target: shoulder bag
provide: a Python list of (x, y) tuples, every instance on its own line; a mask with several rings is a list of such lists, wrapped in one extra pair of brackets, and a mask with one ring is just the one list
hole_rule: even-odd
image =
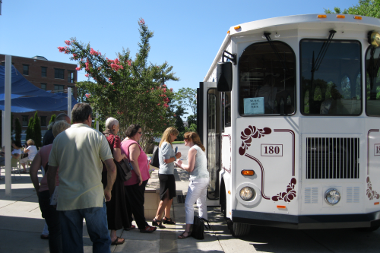
[[(114, 162), (117, 168), (117, 174), (119, 174), (123, 182), (129, 180), (132, 176), (132, 168), (128, 160), (123, 159), (119, 162), (117, 162), (114, 158)], [(115, 136), (112, 137), (114, 137), (111, 148), (112, 154), (113, 154), (114, 149), (113, 145), (114, 147)]]

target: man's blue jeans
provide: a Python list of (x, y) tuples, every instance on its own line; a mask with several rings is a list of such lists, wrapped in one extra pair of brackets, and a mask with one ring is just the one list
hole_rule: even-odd
[(63, 252), (66, 253), (83, 253), (83, 217), (86, 221), (88, 233), (93, 244), (93, 253), (110, 253), (111, 240), (109, 235), (106, 212), (106, 205), (104, 201), (103, 207), (98, 207), (65, 211), (59, 211), (59, 216), (61, 225)]

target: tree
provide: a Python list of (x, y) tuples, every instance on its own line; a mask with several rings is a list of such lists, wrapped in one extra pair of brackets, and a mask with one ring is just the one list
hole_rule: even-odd
[(50, 126), (51, 123), (55, 121), (56, 117), (56, 116), (57, 115), (53, 114), (50, 119), (49, 124)]
[(79, 42), (74, 38), (65, 41), (67, 46), (63, 47), (58, 47), (59, 51), (68, 54), (73, 54), (69, 59), (78, 61), (79, 66), (77, 70), (85, 69), (87, 77), (91, 77), (95, 82), (90, 81), (77, 83), (76, 85), (81, 93), (86, 92), (84, 95), (86, 101), (90, 103), (94, 110), (100, 114), (102, 122), (108, 117), (112, 116), (118, 119), (120, 124), (120, 133), (123, 134), (127, 127), (132, 124), (139, 124), (142, 128), (143, 135), (140, 141), (140, 145), (145, 149), (148, 144), (153, 142), (153, 137), (160, 136), (167, 127), (174, 124), (173, 112), (169, 111), (169, 104), (174, 95), (172, 89), (168, 89), (164, 82), (171, 80), (179, 80), (172, 71), (173, 66), (169, 66), (167, 62), (158, 65), (146, 62), (150, 51), (149, 39), (153, 37), (153, 33), (149, 30), (143, 19), (138, 21), (140, 36), (139, 50), (134, 60), (130, 56), (130, 52), (128, 49), (118, 54), (117, 58), (113, 60), (106, 57), (99, 52), (90, 47), (90, 43), (86, 45)]
[(21, 137), (22, 129), (21, 124), (18, 118), (16, 118), (15, 121), (15, 141), (19, 141), (17, 142), (21, 143)]
[(380, 1), (378, 0), (359, 0), (359, 4), (349, 8), (342, 11), (339, 7), (334, 7), (334, 12), (329, 9), (325, 9), (325, 13), (328, 14), (348, 14), (366, 16), (378, 18), (380, 18)]
[(175, 112), (175, 117), (174, 115), (175, 121), (175, 128), (179, 131), (179, 135), (177, 136), (177, 140), (181, 141), (183, 140), (183, 136), (185, 132), (185, 127), (183, 121), (181, 117), (185, 112), (184, 113), (184, 108), (180, 106), (178, 106), (176, 111)]
[(196, 96), (197, 92), (196, 89), (193, 89), (188, 87), (186, 88), (182, 88), (178, 90), (175, 94), (174, 98), (178, 105), (187, 108), (185, 107), (189, 107), (191, 110), (193, 115), (195, 115), (197, 113), (197, 109)]
[(26, 141), (30, 139), (33, 139), (34, 138), (33, 134), (34, 136), (33, 126), (34, 128), (34, 117), (31, 117), (29, 120), (28, 125), (26, 131)]
[[(192, 124), (194, 124), (196, 126), (197, 126), (197, 115), (195, 114), (196, 115), (192, 115), (188, 116), (187, 120), (189, 128)], [(195, 129), (197, 128), (195, 127)]]
[(36, 110), (34, 117), (33, 132), (33, 139), (37, 148), (40, 147), (41, 147), (41, 134), (40, 117), (39, 119), (38, 114)]

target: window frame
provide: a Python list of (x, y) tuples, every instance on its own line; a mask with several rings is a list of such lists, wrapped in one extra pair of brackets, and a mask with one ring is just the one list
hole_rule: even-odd
[[(29, 66), (28, 64), (23, 64), (23, 75), (29, 75), (29, 69), (30, 71)], [(25, 69), (26, 66), (27, 69)]]
[[(302, 65), (302, 42), (306, 40), (319, 41), (323, 42), (328, 40), (327, 39), (305, 38), (304, 38), (299, 41), (299, 81), (300, 79), (299, 87), (299, 92), (300, 96), (299, 100), (300, 104), (300, 111), (301, 115), (306, 116), (312, 116), (327, 117), (325, 116), (334, 117), (343, 117), (360, 116), (363, 112), (363, 83), (361, 78), (361, 109), (359, 113), (357, 114), (320, 114), (322, 113), (316, 114), (306, 114), (304, 110), (304, 98), (301, 97), (305, 95), (304, 94), (302, 88), (302, 79), (303, 77), (302, 72), (303, 74)], [(354, 42), (358, 44), (359, 46), (359, 58), (358, 56), (359, 62), (359, 69), (361, 73), (363, 73), (362, 64), (363, 66), (362, 44), (359, 40), (349, 39), (334, 39), (333, 42)], [(351, 80), (351, 85), (352, 83), (353, 82), (357, 80)], [(343, 75), (347, 75), (347, 70)], [(335, 85), (339, 85), (342, 83), (338, 83)], [(323, 58), (322, 61), (323, 63)]]
[(55, 72), (54, 73), (54, 78), (57, 79), (65, 79), (64, 77), (65, 69), (58, 68), (54, 68)]
[(41, 77), (47, 77), (47, 67), (41, 66)]
[(237, 64), (238, 82), (237, 84), (238, 88), (238, 99), (237, 103), (238, 111), (239, 116), (244, 117), (271, 117), (275, 116), (280, 117), (289, 116), (293, 116), (296, 114), (297, 110), (297, 91), (298, 93), (297, 84), (297, 73), (298, 69), (297, 60), (298, 60), (295, 52), (291, 46), (287, 43), (284, 41), (271, 41), (272, 43), (281, 44), (282, 44), (288, 48), (292, 54), (293, 55), (294, 63), (293, 67), (294, 71), (293, 75), (294, 81), (293, 94), (287, 94), (286, 99), (289, 95), (293, 95), (293, 100), (292, 102), (293, 110), (291, 113), (287, 113), (281, 114), (282, 113), (269, 114), (263, 113), (265, 114), (247, 114), (249, 115), (244, 114), (244, 103), (242, 107), (240, 104), (241, 100), (242, 102), (241, 94), (240, 65), (240, 61), (246, 50), (251, 46), (256, 45), (267, 44), (271, 47), (270, 43), (267, 41), (263, 42), (258, 42), (252, 43), (245, 47), (240, 56)]

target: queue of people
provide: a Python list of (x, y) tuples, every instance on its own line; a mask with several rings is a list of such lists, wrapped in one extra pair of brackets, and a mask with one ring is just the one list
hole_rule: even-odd
[[(190, 234), (194, 213), (193, 203), (197, 200), (200, 216), (207, 219), (206, 193), (208, 178), (204, 148), (196, 132), (185, 133), (185, 145), (190, 147), (188, 157), (189, 164), (185, 165), (180, 161), (181, 153), (174, 151), (172, 143), (177, 137), (179, 133), (175, 128), (169, 127), (164, 132), (159, 147), (159, 165), (160, 201), (156, 215), (152, 222), (152, 226), (147, 223), (144, 213), (144, 196), (145, 188), (150, 177), (149, 170), (149, 163), (146, 154), (138, 143), (143, 133), (140, 125), (134, 124), (128, 127), (125, 134), (127, 136), (122, 142), (118, 135), (119, 129), (119, 121), (111, 117), (106, 120), (106, 129), (103, 134), (91, 127), (92, 119), (92, 108), (87, 103), (77, 103), (72, 110), (72, 126), (64, 120), (56, 120), (52, 128), (54, 142), (41, 148), (35, 156), (30, 169), (30, 175), (39, 199), (41, 212), (46, 221), (49, 232), (49, 244), (50, 252), (83, 252), (83, 219), (86, 220), (88, 233), (93, 244), (93, 252), (110, 252), (110, 245), (116, 245), (123, 244), (126, 240), (117, 236), (116, 231), (122, 228), (127, 231), (136, 228), (132, 223), (133, 218), (141, 233), (153, 233), (158, 228), (167, 228), (162, 224), (175, 224), (170, 215), (170, 211), (176, 192), (174, 173), (174, 164), (190, 173), (190, 182), (185, 206), (186, 210), (186, 229), (178, 238), (187, 238)], [(119, 162), (123, 159), (130, 163), (133, 169), (131, 178), (125, 182), (117, 173), (115, 162)], [(40, 168), (47, 172), (39, 184), (37, 173)]]

